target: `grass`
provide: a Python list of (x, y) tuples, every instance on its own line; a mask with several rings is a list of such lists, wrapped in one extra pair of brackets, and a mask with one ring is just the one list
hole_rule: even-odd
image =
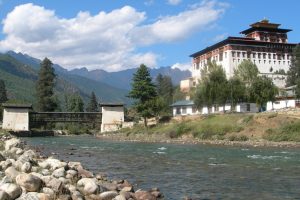
[(292, 122), (286, 125), (284, 125), (278, 129), (271, 128), (267, 129), (263, 138), (267, 140), (279, 142), (282, 141), (291, 141), (300, 142), (300, 122), (298, 121), (296, 122)]

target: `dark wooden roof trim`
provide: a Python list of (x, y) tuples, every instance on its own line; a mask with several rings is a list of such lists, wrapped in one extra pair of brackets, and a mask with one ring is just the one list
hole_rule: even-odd
[(32, 109), (32, 104), (12, 104), (4, 103), (1, 105), (5, 108), (25, 108)]
[(255, 31), (264, 31), (271, 32), (286, 33), (292, 31), (291, 29), (285, 29), (275, 28), (259, 27), (252, 27), (250, 28), (245, 30), (239, 33), (243, 34), (247, 34)]

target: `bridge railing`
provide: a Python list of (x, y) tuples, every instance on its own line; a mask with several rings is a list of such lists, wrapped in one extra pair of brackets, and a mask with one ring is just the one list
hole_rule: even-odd
[(98, 112), (30, 112), (29, 114), (29, 118), (30, 126), (33, 127), (46, 124), (49, 123), (55, 123), (59, 122), (64, 123), (72, 122), (85, 123), (101, 123), (102, 119), (102, 113)]

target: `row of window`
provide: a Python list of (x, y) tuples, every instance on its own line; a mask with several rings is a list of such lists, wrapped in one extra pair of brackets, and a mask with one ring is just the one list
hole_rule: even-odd
[[(247, 52), (231, 51), (232, 57), (251, 58), (249, 57), (256, 58), (261, 59), (259, 58), (267, 59), (265, 58), (271, 59), (286, 60), (284, 59), (288, 60), (290, 59), (290, 55), (288, 54), (284, 54), (268, 53), (260, 53), (252, 52), (254, 53)], [(225, 52), (224, 56), (227, 57), (227, 52)]]
[[(262, 64), (262, 63), (264, 64), (269, 63), (267, 64), (272, 64), (277, 65), (275, 64), (282, 65), (280, 64), (284, 65), (286, 64), (290, 65), (290, 61), (280, 61), (280, 60), (278, 61), (274, 60), (273, 62), (270, 60), (268, 60), (268, 62), (265, 60), (260, 60), (252, 59), (254, 60), (250, 60), (255, 64)], [(232, 61), (234, 62), (238, 61), (236, 62), (240, 62), (247, 59), (237, 59), (233, 58)]]

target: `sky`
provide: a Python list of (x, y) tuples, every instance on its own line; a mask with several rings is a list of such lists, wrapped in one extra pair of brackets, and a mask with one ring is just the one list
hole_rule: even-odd
[(239, 32), (248, 28), (250, 24), (266, 18), (272, 22), (282, 24), (282, 28), (294, 29), (288, 35), (290, 43), (300, 43), (300, 16), (299, 12), (300, 0), (287, 0), (283, 1), (267, 0), (139, 0), (16, 0), (0, 0), (0, 52), (11, 50), (27, 54), (40, 59), (47, 58), (69, 70), (76, 68), (86, 67), (90, 70), (101, 69), (108, 71), (118, 71), (138, 67), (142, 62), (151, 68), (170, 66), (182, 69), (189, 69), (191, 65), (190, 55), (230, 36), (241, 36)]

